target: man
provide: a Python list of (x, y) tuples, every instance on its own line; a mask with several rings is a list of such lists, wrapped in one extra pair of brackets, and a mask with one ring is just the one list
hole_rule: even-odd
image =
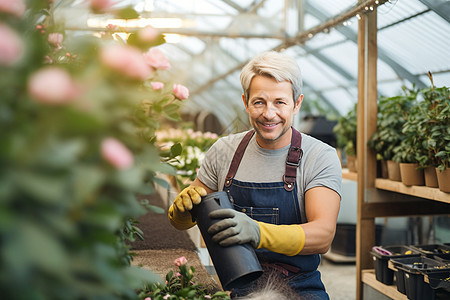
[[(240, 77), (243, 90), (242, 96), (253, 130), (221, 138), (208, 151), (196, 178), (192, 184), (178, 195), (169, 209), (169, 217), (173, 226), (179, 229), (186, 229), (195, 225), (189, 212), (194, 204), (200, 203), (202, 196), (215, 191), (228, 191), (234, 199), (234, 209), (222, 209), (211, 213), (210, 218), (223, 219), (209, 228), (208, 233), (212, 235), (212, 239), (224, 246), (247, 243), (253, 246), (263, 267), (277, 270), (300, 296), (309, 299), (329, 299), (317, 269), (320, 262), (320, 255), (327, 252), (333, 239), (340, 205), (341, 181), (341, 166), (335, 149), (305, 134), (301, 134), (292, 127), (293, 118), (299, 111), (303, 98), (301, 91), (301, 72), (295, 60), (282, 53), (271, 51), (257, 56), (244, 67)], [(247, 292), (242, 291), (232, 291), (239, 296)]]

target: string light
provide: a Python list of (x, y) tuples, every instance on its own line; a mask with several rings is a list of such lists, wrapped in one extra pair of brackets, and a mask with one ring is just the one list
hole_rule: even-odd
[(349, 26), (353, 24), (351, 20), (352, 18), (356, 18), (359, 22), (362, 19), (363, 15), (373, 12), (376, 8), (378, 6), (382, 5), (387, 2), (389, 2), (392, 0), (370, 0), (372, 1), (367, 0), (353, 8), (354, 9), (349, 11), (338, 16), (334, 19), (332, 19), (318, 26), (312, 28), (308, 31), (299, 34), (291, 40), (286, 42), (289, 44), (302, 44), (307, 40), (313, 38), (316, 34), (321, 33), (329, 33), (332, 28), (340, 24), (344, 26)]

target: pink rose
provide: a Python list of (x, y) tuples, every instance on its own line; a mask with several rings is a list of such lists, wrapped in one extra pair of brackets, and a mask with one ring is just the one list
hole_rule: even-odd
[(68, 72), (63, 69), (55, 67), (48, 67), (38, 71), (31, 75), (28, 82), (28, 89), (30, 96), (39, 102), (50, 104), (64, 104), (70, 102), (76, 98), (78, 93), (76, 86)]
[(189, 97), (189, 92), (188, 88), (180, 84), (174, 84), (173, 88), (173, 92), (176, 97), (181, 100), (186, 99)]
[(91, 0), (90, 3), (90, 7), (93, 11), (98, 12), (103, 12), (109, 9), (112, 5), (112, 4), (111, 0)]
[(174, 265), (178, 267), (187, 263), (187, 259), (183, 256), (181, 257), (180, 257), (176, 259), (175, 258)]
[(101, 146), (101, 153), (103, 158), (112, 165), (119, 170), (126, 169), (132, 166), (134, 161), (134, 158), (131, 152), (119, 141), (113, 138), (107, 138), (102, 141)]
[(102, 63), (106, 66), (127, 76), (136, 79), (145, 80), (153, 76), (153, 72), (151, 68), (147, 65), (143, 57), (141, 52), (136, 48), (130, 46), (122, 45), (110, 45), (102, 49), (100, 53), (100, 59)]
[(22, 17), (26, 9), (26, 7), (22, 0), (0, 0), (0, 12), (5, 12), (14, 15), (18, 17)]
[(137, 34), (140, 40), (145, 42), (149, 42), (153, 41), (158, 37), (159, 33), (159, 31), (154, 28), (150, 26), (147, 26), (140, 30), (139, 30)]
[(0, 23), (0, 66), (10, 66), (17, 62), (22, 56), (24, 51), (24, 46), (22, 41), (19, 36), (14, 30), (7, 26)]
[(151, 86), (153, 90), (160, 90), (164, 88), (164, 83), (160, 82), (151, 82)]
[(144, 54), (144, 58), (147, 64), (155, 69), (169, 69), (171, 66), (168, 60), (165, 56), (162, 51), (156, 48), (150, 48), (149, 51)]
[(53, 46), (60, 48), (64, 38), (62, 34), (60, 33), (52, 33), (48, 35), (48, 42)]

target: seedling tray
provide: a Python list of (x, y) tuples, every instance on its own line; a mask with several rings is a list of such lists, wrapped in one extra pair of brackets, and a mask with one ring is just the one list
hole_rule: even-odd
[(404, 284), (407, 297), (412, 300), (434, 300), (436, 293), (424, 279), (424, 275), (429, 275), (437, 272), (450, 271), (450, 266), (444, 263), (425, 257), (421, 256), (419, 257), (395, 258), (390, 260), (397, 269), (398, 275), (397, 280), (400, 278), (404, 278)]
[(450, 260), (450, 246), (442, 244), (432, 244), (428, 245), (415, 245), (409, 246), (419, 252), (424, 256), (431, 258), (439, 257), (445, 260)]
[(415, 256), (417, 257), (421, 254), (408, 246), (402, 245), (394, 245), (392, 246), (380, 246), (372, 248), (371, 254), (373, 255), (374, 267), (375, 271), (376, 279), (381, 282), (388, 285), (393, 285), (394, 271), (388, 268), (388, 263), (391, 258), (399, 258)]

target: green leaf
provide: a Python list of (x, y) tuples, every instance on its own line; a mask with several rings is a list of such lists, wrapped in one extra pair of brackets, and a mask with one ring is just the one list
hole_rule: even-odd
[(15, 178), (16, 184), (22, 188), (28, 195), (34, 198), (38, 199), (42, 202), (47, 203), (56, 203), (61, 201), (66, 198), (67, 190), (67, 179), (63, 176), (59, 176), (28, 172), (20, 172), (15, 174)]
[(179, 143), (174, 143), (176, 144), (172, 145), (170, 149), (171, 151), (172, 156), (175, 157), (179, 155), (181, 155), (183, 148), (181, 144)]
[(126, 7), (117, 11), (116, 14), (117, 18), (124, 19), (135, 19), (139, 18), (140, 15), (139, 14), (132, 6), (127, 6), (129, 7)]

